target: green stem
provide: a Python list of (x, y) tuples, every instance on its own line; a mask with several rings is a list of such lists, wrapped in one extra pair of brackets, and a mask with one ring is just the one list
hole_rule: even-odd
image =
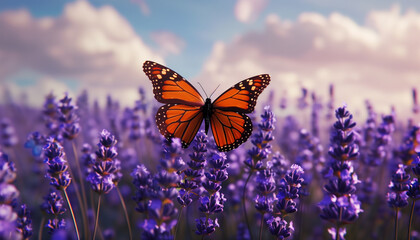
[(127, 210), (125, 202), (121, 193), (117, 185), (116, 188), (116, 189), (122, 205), (124, 212), (126, 220), (128, 226), (129, 234), (129, 239), (132, 240), (132, 233), (131, 226)]
[(262, 240), (263, 225), (264, 219), (264, 213), (262, 213), (261, 216), (260, 225), (259, 236), (259, 240)]
[(96, 218), (94, 227), (94, 231), (92, 240), (95, 240), (96, 236), (97, 229), (98, 225), (99, 213), (101, 201), (101, 194), (99, 194), (97, 209), (96, 214)]
[(247, 225), (248, 230), (250, 235), (250, 239), (252, 240), (253, 238), (252, 232), (251, 229), (249, 222), (248, 215), (247, 217), (246, 203), (245, 198), (246, 194), (245, 189), (246, 191), (246, 187), (253, 173), (252, 169), (248, 176), (244, 185), (242, 196), (243, 208), (244, 217)]
[(79, 230), (77, 224), (74, 214), (72, 206), (68, 197), (68, 195), (66, 189), (63, 189), (63, 192), (64, 194), (69, 207), (70, 212), (73, 220), (74, 226), (76, 231), (77, 239), (80, 240)]
[(180, 210), (179, 212), (178, 219), (175, 230), (174, 236), (174, 240), (176, 240), (176, 237), (179, 225), (180, 225), (180, 223), (182, 212), (184, 208), (184, 205), (182, 205)]
[(340, 240), (340, 224), (342, 216), (342, 209), (344, 208), (340, 207), (339, 215), (338, 219), (336, 223), (336, 238), (334, 239), (339, 240)]
[(413, 200), (412, 203), (410, 214), (409, 222), (408, 231), (408, 235), (407, 240), (410, 240), (411, 230), (413, 216), (415, 204), (415, 200)]
[(89, 231), (89, 226), (88, 219), (86, 214), (87, 206), (87, 200), (86, 193), (84, 185), (83, 177), (79, 161), (77, 153), (77, 149), (76, 145), (74, 141), (72, 141), (72, 146), (74, 154), (76, 165), (78, 171), (80, 186), (81, 186), (82, 198), (83, 204), (81, 205), (82, 217), (83, 224), (85, 231), (84, 230), (85, 238), (86, 239), (88, 239)]
[(46, 219), (44, 215), (41, 220), (41, 221), (38, 234), (38, 240), (42, 240), (43, 230), (45, 222), (45, 218)]
[(395, 222), (394, 231), (395, 231), (394, 235), (394, 239), (397, 240), (398, 238), (398, 218), (399, 208), (396, 208), (395, 215)]
[[(82, 217), (85, 213), (83, 211), (83, 202), (81, 197), (80, 190), (77, 183), (74, 181), (72, 185), (74, 186), (75, 191), (76, 195), (79, 205), (80, 207), (81, 205)], [(74, 175), (70, 166), (69, 164), (68, 166), (68, 170), (70, 175), (72, 179), (75, 179), (75, 175)]]

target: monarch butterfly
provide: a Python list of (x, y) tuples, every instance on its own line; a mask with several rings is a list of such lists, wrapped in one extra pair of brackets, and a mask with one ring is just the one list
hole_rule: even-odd
[(148, 77), (152, 82), (154, 95), (157, 101), (165, 104), (158, 109), (156, 116), (156, 123), (161, 134), (168, 139), (175, 137), (181, 139), (182, 147), (187, 148), (194, 138), (204, 119), (206, 135), (210, 125), (217, 146), (219, 151), (229, 151), (238, 147), (248, 139), (252, 132), (252, 122), (246, 114), (253, 111), (258, 97), (261, 93), (268, 85), (270, 81), (270, 76), (266, 74), (255, 76), (242, 81), (227, 90), (212, 102), (210, 98), (204, 100), (198, 91), (184, 78), (174, 71), (155, 62), (147, 61), (143, 65), (143, 70)]

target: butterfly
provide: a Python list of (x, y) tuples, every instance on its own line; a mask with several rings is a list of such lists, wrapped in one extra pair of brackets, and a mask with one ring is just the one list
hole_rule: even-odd
[(156, 124), (161, 134), (168, 139), (175, 137), (181, 139), (183, 149), (187, 148), (195, 137), (204, 119), (205, 125), (205, 131), (207, 135), (210, 125), (218, 150), (221, 151), (229, 151), (236, 148), (246, 141), (250, 137), (253, 127), (251, 119), (246, 114), (253, 112), (258, 97), (270, 82), (270, 76), (267, 74), (258, 75), (242, 81), (227, 90), (212, 102), (210, 98), (203, 99), (199, 92), (183, 77), (169, 68), (152, 61), (146, 61), (143, 65), (143, 70), (148, 77), (152, 81), (154, 97), (157, 101), (166, 104), (159, 108), (156, 114)]

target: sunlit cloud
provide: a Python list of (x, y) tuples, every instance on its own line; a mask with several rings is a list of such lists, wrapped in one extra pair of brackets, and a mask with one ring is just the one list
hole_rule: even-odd
[(245, 23), (249, 22), (254, 21), (265, 8), (267, 6), (268, 0), (237, 0), (234, 11), (236, 19), (241, 22)]
[(203, 82), (212, 79), (216, 79), (224, 85), (228, 86), (248, 77), (262, 73), (269, 73), (273, 78), (272, 84), (267, 88), (279, 93), (287, 89), (289, 97), (296, 97), (300, 92), (300, 87), (304, 86), (319, 93), (326, 93), (330, 83), (336, 84), (337, 104), (347, 103), (360, 109), (366, 99), (370, 99), (379, 106), (382, 111), (389, 111), (391, 104), (398, 108), (411, 108), (411, 87), (418, 85), (418, 76), (420, 76), (420, 50), (416, 47), (420, 33), (420, 14), (413, 11), (402, 13), (398, 6), (385, 11), (373, 11), (368, 14), (366, 24), (358, 24), (353, 20), (339, 13), (333, 13), (327, 17), (316, 13), (304, 13), (299, 16), (296, 21), (287, 21), (274, 14), (267, 17), (264, 29), (260, 31), (254, 31), (243, 34), (230, 43), (219, 42), (214, 45), (213, 52), (206, 62), (203, 70), (198, 79)]
[(0, 79), (6, 79), (19, 71), (26, 70), (33, 71), (41, 75), (49, 76), (53, 78), (68, 78), (78, 82), (79, 87), (92, 89), (96, 91), (100, 88), (112, 90), (119, 89), (130, 89), (146, 82), (141, 66), (146, 59), (152, 59), (160, 62), (164, 62), (163, 56), (145, 44), (141, 37), (137, 35), (127, 20), (122, 17), (115, 9), (109, 6), (95, 8), (86, 1), (77, 1), (66, 5), (62, 15), (56, 18), (35, 18), (25, 9), (0, 13), (0, 29), (9, 34), (1, 34), (0, 39)]

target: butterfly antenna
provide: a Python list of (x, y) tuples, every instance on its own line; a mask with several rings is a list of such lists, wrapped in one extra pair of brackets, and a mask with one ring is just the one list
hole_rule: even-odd
[(199, 81), (198, 83), (199, 85), (202, 89), (206, 96), (207, 99), (208, 97), (205, 90), (204, 89), (200, 83)]
[(210, 99), (211, 97), (218, 88), (219, 88), (220, 84), (219, 84), (213, 92), (212, 93), (211, 92)]

